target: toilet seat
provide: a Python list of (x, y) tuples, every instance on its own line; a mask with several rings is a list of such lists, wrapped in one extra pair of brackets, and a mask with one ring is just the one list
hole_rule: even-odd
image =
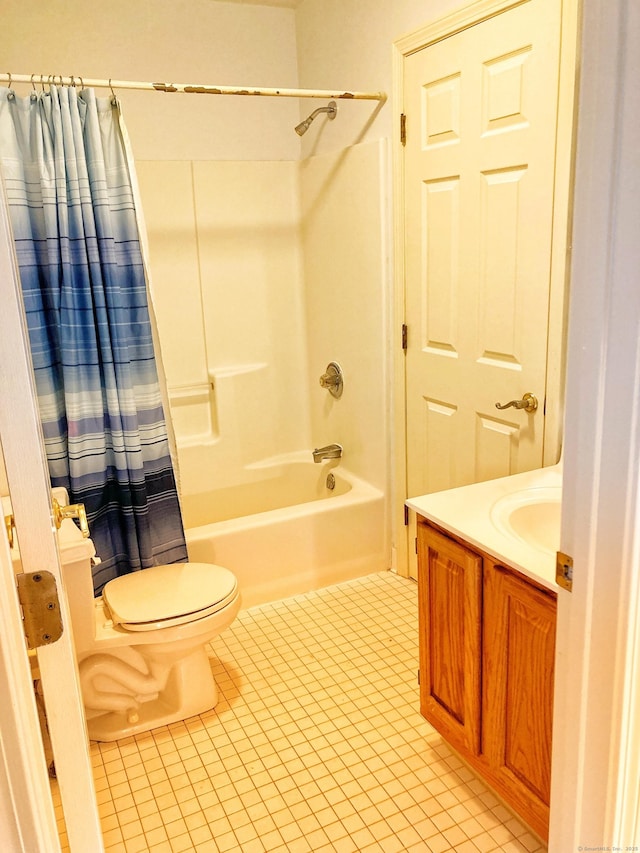
[(113, 579), (105, 585), (102, 596), (114, 624), (128, 631), (148, 631), (180, 625), (198, 620), (222, 610), (238, 596), (237, 581), (232, 572), (218, 565), (199, 563), (183, 563), (158, 566), (138, 571)]

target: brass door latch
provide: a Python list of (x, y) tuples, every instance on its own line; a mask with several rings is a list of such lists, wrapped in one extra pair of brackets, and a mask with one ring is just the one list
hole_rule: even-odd
[(573, 557), (562, 552), (557, 552), (556, 567), (556, 581), (560, 587), (568, 591), (572, 591), (573, 573)]
[(86, 513), (84, 504), (73, 504), (65, 506), (61, 506), (58, 501), (54, 498), (52, 503), (53, 509), (53, 517), (56, 528), (60, 529), (63, 520), (67, 518), (77, 519), (79, 523), (82, 534), (84, 538), (88, 538), (90, 535)]
[(9, 547), (13, 549), (14, 543), (14, 538), (15, 522), (13, 514), (9, 514), (4, 516), (4, 520), (7, 537), (9, 543)]

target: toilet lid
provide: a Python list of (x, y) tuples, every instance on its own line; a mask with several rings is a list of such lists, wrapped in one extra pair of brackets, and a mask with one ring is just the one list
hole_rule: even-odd
[(237, 580), (231, 571), (213, 564), (195, 563), (156, 566), (109, 580), (102, 593), (114, 623), (136, 630), (166, 626), (201, 618), (225, 607), (236, 594)]

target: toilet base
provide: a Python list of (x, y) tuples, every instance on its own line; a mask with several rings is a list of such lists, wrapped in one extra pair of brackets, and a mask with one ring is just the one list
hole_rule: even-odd
[(210, 710), (214, 707), (215, 703), (205, 703), (197, 708), (185, 713), (183, 709), (177, 710), (169, 708), (160, 698), (141, 705), (137, 723), (128, 723), (127, 715), (121, 712), (111, 712), (86, 721), (90, 740), (102, 742), (111, 742), (177, 722)]
[[(164, 688), (146, 701), (140, 701), (136, 709), (132, 711), (106, 711), (102, 713), (96, 710), (86, 709), (88, 734), (91, 740), (108, 742), (124, 738), (189, 718), (208, 711), (215, 707), (218, 699), (218, 692), (207, 653), (202, 646), (177, 662), (173, 661), (168, 671)], [(153, 656), (157, 668), (162, 649), (155, 647)]]

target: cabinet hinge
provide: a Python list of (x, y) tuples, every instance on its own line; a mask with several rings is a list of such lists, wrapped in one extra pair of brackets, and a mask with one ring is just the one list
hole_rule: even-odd
[(415, 553), (418, 554), (418, 539), (416, 536), (414, 541), (415, 545)]
[(402, 349), (405, 350), (407, 349), (407, 343), (408, 329), (406, 324), (402, 324), (401, 335), (401, 341)]
[(556, 571), (556, 583), (567, 591), (572, 591), (573, 571), (573, 558), (569, 555), (565, 554), (561, 552), (557, 552)]
[(408, 527), (409, 521), (409, 509), (407, 505), (405, 503), (404, 508), (404, 525)]
[(400, 140), (402, 145), (406, 147), (406, 114), (401, 113), (400, 118)]
[(34, 649), (44, 645), (53, 643), (59, 639), (63, 631), (57, 587), (54, 575), (46, 570), (33, 573), (16, 575), (19, 601), (22, 607), (24, 632), (30, 649)]

